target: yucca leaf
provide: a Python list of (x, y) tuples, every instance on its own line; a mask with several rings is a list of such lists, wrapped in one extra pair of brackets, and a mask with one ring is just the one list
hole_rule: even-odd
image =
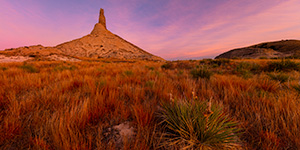
[(165, 127), (170, 133), (166, 134), (166, 139), (167, 145), (171, 146), (175, 146), (182, 145), (181, 149), (221, 149), (231, 147), (234, 145), (237, 145), (236, 136), (240, 130), (238, 127), (238, 123), (234, 121), (222, 112), (222, 108), (212, 105), (212, 111), (213, 113), (206, 117), (203, 115), (206, 111), (207, 107), (206, 103), (200, 102), (195, 102), (192, 104), (186, 101), (180, 101), (176, 100), (171, 103), (163, 103), (162, 107), (164, 111), (161, 113), (163, 120), (161, 124), (165, 125)]

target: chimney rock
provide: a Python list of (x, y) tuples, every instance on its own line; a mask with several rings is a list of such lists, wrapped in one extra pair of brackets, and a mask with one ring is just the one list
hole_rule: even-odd
[(100, 10), (99, 21), (100, 25), (101, 23), (106, 29), (106, 20), (104, 14), (104, 9), (101, 8)]

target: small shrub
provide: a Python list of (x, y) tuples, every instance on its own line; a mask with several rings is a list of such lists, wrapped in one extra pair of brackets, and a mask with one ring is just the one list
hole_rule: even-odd
[(192, 71), (190, 72), (193, 77), (193, 78), (197, 79), (202, 78), (206, 79), (210, 79), (210, 77), (211, 77), (213, 73), (207, 69), (192, 69), (194, 70), (190, 70)]
[(213, 63), (212, 68), (215, 68), (219, 67), (218, 64), (214, 64)]
[(239, 73), (240, 74), (242, 78), (247, 79), (252, 77), (253, 76), (252, 72), (251, 72), (248, 70), (242, 69), (244, 70), (240, 70)]
[(253, 75), (253, 73), (258, 73), (260, 69), (260, 66), (258, 64), (245, 62), (243, 62), (239, 63), (236, 67), (234, 71), (235, 73), (236, 74), (241, 75), (242, 77), (246, 79), (252, 77)]
[(154, 84), (154, 82), (152, 81), (146, 81), (145, 83), (145, 87), (151, 87), (152, 88)]
[(211, 59), (203, 59), (198, 62), (201, 64), (207, 64), (211, 62), (213, 60)]
[(173, 64), (169, 62), (166, 63), (161, 66), (162, 69), (169, 69), (173, 68)]
[(30, 54), (29, 57), (33, 57), (33, 58), (37, 56), (38, 55), (32, 54)]
[(0, 67), (0, 70), (4, 71), (8, 69), (5, 67)]
[(299, 55), (294, 55), (290, 56), (284, 57), (286, 59), (299, 59), (300, 57)]
[(299, 95), (300, 93), (300, 84), (296, 85), (291, 86), (298, 92)]
[(145, 66), (145, 68), (146, 68), (153, 71), (155, 68), (151, 66)]
[(58, 65), (60, 66), (56, 66), (54, 69), (54, 71), (58, 71), (69, 70), (73, 70), (77, 69), (77, 67), (72, 65), (73, 66)]
[(214, 59), (209, 59), (201, 61), (200, 62), (200, 63), (207, 62), (208, 64), (213, 66), (214, 67), (220, 67), (218, 66), (229, 64), (231, 62), (230, 59), (220, 58), (222, 59), (216, 59), (212, 60)]
[(127, 70), (123, 73), (127, 76), (132, 76), (133, 74), (133, 72), (129, 70)]
[(183, 70), (179, 70), (177, 74), (177, 76), (179, 76), (183, 75), (184, 71)]
[(229, 64), (231, 62), (230, 59), (216, 59), (214, 60), (210, 63), (217, 64), (219, 66)]
[(269, 59), (280, 59), (277, 57), (272, 57)]
[(280, 82), (281, 83), (283, 83), (289, 80), (290, 76), (281, 72), (282, 73), (280, 73), (267, 74), (272, 80), (276, 80)]
[(162, 106), (163, 110), (160, 115), (162, 119), (161, 123), (166, 130), (165, 137), (165, 145), (181, 149), (224, 149), (237, 148), (238, 144), (236, 135), (241, 130), (237, 127), (238, 123), (234, 121), (227, 115), (222, 112), (222, 108), (209, 104), (198, 102), (193, 103), (185, 101), (176, 101), (176, 100), (172, 103), (164, 103)]
[(185, 69), (191, 69), (195, 66), (191, 63), (189, 62), (178, 62), (177, 61), (176, 68)]
[(26, 71), (32, 73), (36, 73), (40, 71), (35, 67), (32, 65), (25, 63), (21, 66), (20, 67), (21, 69), (26, 70)]
[(254, 73), (256, 73), (260, 71), (261, 69), (260, 65), (256, 64), (257, 63), (242, 62), (240, 63), (236, 66), (236, 70), (243, 69), (248, 70)]
[(269, 59), (266, 57), (259, 57), (259, 59)]
[(268, 64), (265, 68), (264, 70), (267, 71), (271, 72), (272, 71), (286, 71), (286, 72), (294, 70), (299, 71), (300, 69), (300, 64), (293, 61), (287, 60), (284, 60), (280, 61), (279, 62), (277, 61), (268, 63)]
[(107, 83), (106, 80), (102, 79), (98, 79), (100, 80), (96, 80), (95, 85), (96, 83), (96, 87), (100, 89), (104, 87)]

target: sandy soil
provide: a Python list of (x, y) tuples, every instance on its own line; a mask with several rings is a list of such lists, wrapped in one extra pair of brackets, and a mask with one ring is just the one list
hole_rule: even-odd
[(0, 61), (1, 63), (10, 62), (21, 62), (26, 61), (32, 59), (31, 57), (19, 56), (8, 56), (0, 55)]
[(75, 58), (63, 56), (57, 55), (50, 55), (52, 56), (47, 56), (47, 58), (51, 59), (49, 60), (62, 61), (82, 61), (80, 60)]
[[(28, 60), (32, 60), (33, 59), (32, 57), (24, 56), (8, 56), (0, 55), (0, 63), (13, 62), (23, 62)], [(45, 57), (49, 59), (49, 60), (56, 61), (80, 61), (80, 60), (75, 58), (63, 56), (57, 55), (53, 55)]]

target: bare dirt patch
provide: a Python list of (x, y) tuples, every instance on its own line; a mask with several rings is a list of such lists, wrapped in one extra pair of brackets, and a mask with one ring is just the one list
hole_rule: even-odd
[(22, 62), (32, 59), (31, 57), (25, 56), (8, 56), (0, 55), (0, 61), (1, 63), (5, 62), (3, 63), (8, 62)]

